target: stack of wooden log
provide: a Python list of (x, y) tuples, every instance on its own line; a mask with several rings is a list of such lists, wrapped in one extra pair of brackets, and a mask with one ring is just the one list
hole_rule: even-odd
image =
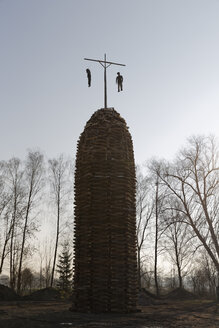
[(136, 243), (136, 225), (135, 194), (136, 188), (135, 169), (132, 140), (125, 121), (113, 108), (96, 110), (86, 125), (78, 141), (75, 176), (75, 212), (74, 243), (74, 279), (73, 310), (85, 312), (130, 312), (136, 310), (137, 286)]

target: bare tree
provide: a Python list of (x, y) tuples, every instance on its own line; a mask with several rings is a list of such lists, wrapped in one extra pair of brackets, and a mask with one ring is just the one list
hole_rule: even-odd
[[(190, 264), (195, 252), (194, 238), (194, 234), (190, 226), (184, 222), (182, 215), (177, 211), (175, 209), (171, 209), (171, 210), (167, 212), (165, 220), (166, 229), (164, 231), (164, 236), (165, 238), (163, 243), (164, 249), (169, 255), (172, 262), (176, 267), (178, 278), (178, 287), (183, 289), (183, 279), (188, 273), (188, 265)], [(172, 204), (170, 199), (170, 201), (170, 207)]]
[(13, 290), (15, 288), (16, 278), (16, 273), (17, 257), (18, 247), (17, 242), (15, 239), (17, 235), (17, 230), (18, 224), (22, 216), (23, 206), (24, 193), (23, 184), (23, 170), (21, 161), (17, 158), (13, 158), (7, 162), (5, 162), (5, 166), (6, 182), (10, 195), (11, 202), (10, 203), (10, 214), (11, 218), (9, 223), (9, 227), (6, 234), (6, 240), (10, 241), (10, 285)]
[(159, 243), (165, 229), (162, 224), (164, 214), (166, 209), (166, 205), (165, 201), (167, 196), (166, 192), (166, 188), (163, 188), (158, 174), (153, 169), (153, 160), (150, 165), (150, 169), (153, 177), (154, 183), (153, 181), (154, 187), (154, 200), (153, 198), (154, 204), (154, 280), (155, 284), (156, 294), (158, 296), (160, 295), (160, 291), (158, 275), (158, 256), (161, 251), (162, 253), (162, 248), (159, 252)]
[(178, 200), (181, 206), (177, 210), (184, 215), (185, 222), (191, 226), (199, 240), (213, 262), (219, 276), (219, 172), (218, 151), (215, 139), (212, 137), (193, 137), (189, 139), (187, 147), (181, 150), (174, 164), (157, 164), (160, 166), (162, 165), (162, 171), (160, 171), (159, 176), (163, 183), (168, 187), (171, 192)]
[(150, 177), (144, 177), (142, 171), (138, 165), (136, 168), (136, 176), (137, 180), (136, 187), (136, 205), (137, 223), (137, 227), (136, 231), (137, 235), (137, 257), (138, 279), (138, 286), (141, 290), (141, 277), (144, 276), (143, 263), (143, 259), (145, 256), (143, 249), (147, 234), (147, 230), (151, 216), (152, 218), (154, 204), (151, 200), (150, 185)]
[[(69, 170), (71, 166), (69, 160), (64, 159), (64, 155), (61, 155), (56, 159), (49, 160), (49, 176), (51, 188), (51, 192), (53, 197), (54, 204), (56, 209), (56, 237), (55, 244), (53, 261), (50, 286), (53, 286), (55, 267), (56, 267), (57, 251), (59, 243), (61, 218), (65, 210), (66, 206), (66, 202), (68, 198), (69, 192), (69, 183), (70, 182)], [(71, 189), (73, 188), (71, 184)]]
[(46, 238), (42, 240), (41, 240), (40, 244), (38, 248), (39, 255), (40, 259), (40, 288), (45, 287), (49, 287), (51, 282), (51, 273), (52, 267), (53, 251), (52, 240), (47, 238)]
[(158, 276), (157, 272), (158, 258), (158, 247), (159, 229), (159, 217), (161, 206), (160, 208), (159, 190), (159, 179), (157, 175), (156, 179), (155, 188), (155, 231), (154, 250), (154, 276), (156, 292), (156, 293), (158, 297), (160, 293), (159, 291)]
[[(141, 277), (144, 277), (148, 271), (145, 267), (143, 262), (146, 255), (144, 249), (146, 240), (151, 243), (154, 241), (154, 280), (155, 284), (156, 294), (159, 295), (158, 268), (158, 255), (159, 253), (158, 244), (163, 232), (162, 231), (162, 226), (160, 223), (163, 213), (165, 209), (165, 188), (160, 184), (160, 180), (157, 172), (153, 169), (153, 165), (154, 161), (152, 159), (148, 165), (148, 171), (146, 176), (144, 177), (139, 167), (137, 167), (137, 191), (136, 195), (137, 221), (137, 237), (138, 245), (137, 243), (138, 265), (138, 280), (139, 288), (141, 288)], [(152, 235), (154, 235), (154, 239), (152, 242)]]
[(29, 151), (27, 158), (24, 172), (25, 184), (25, 192), (26, 194), (24, 208), (24, 224), (22, 230), (22, 239), (21, 246), (19, 263), (17, 281), (17, 292), (20, 293), (21, 283), (21, 276), (23, 260), (24, 252), (27, 236), (37, 228), (33, 221), (31, 226), (30, 220), (30, 216), (40, 191), (42, 187), (43, 161), (43, 155), (38, 151)]
[(153, 191), (154, 212), (153, 215), (154, 222), (153, 226), (154, 236), (154, 278), (156, 293), (158, 297), (160, 293), (158, 274), (158, 255), (162, 252), (162, 248), (159, 249), (160, 240), (166, 228), (162, 223), (164, 219), (167, 205), (168, 191), (166, 187), (162, 182), (160, 178), (160, 173), (161, 167), (158, 165), (156, 160), (152, 159), (148, 164), (148, 168), (150, 172), (152, 181)]
[[(0, 264), (0, 274), (2, 273), (4, 262), (8, 254), (7, 246), (9, 241), (12, 228), (12, 226), (10, 223), (9, 214), (7, 211), (4, 215), (4, 216), (1, 221), (2, 231), (2, 246)], [(3, 231), (4, 228), (4, 233)]]
[(12, 196), (8, 191), (6, 187), (5, 164), (4, 162), (0, 162), (0, 221), (1, 227), (0, 234), (2, 247), (1, 251), (0, 264), (0, 274), (2, 273), (3, 265), (4, 265), (4, 261), (8, 253), (7, 250), (7, 245), (10, 238), (11, 229), (10, 220), (10, 204)]
[(215, 297), (215, 289), (217, 282), (217, 273), (212, 261), (210, 257), (209, 257), (204, 249), (203, 248), (199, 255), (194, 262), (191, 271), (190, 278), (190, 282), (194, 293), (200, 296), (206, 296)]

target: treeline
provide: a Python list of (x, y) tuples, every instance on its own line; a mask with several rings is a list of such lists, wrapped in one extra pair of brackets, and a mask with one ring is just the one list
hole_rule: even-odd
[[(137, 166), (137, 229), (138, 251), (138, 278), (139, 288), (143, 286), (154, 290), (158, 296), (163, 288), (190, 287), (194, 293), (215, 295), (215, 288), (218, 284), (219, 272), (219, 168), (217, 143), (214, 137), (199, 136), (190, 138), (184, 148), (182, 148), (171, 162), (154, 159), (148, 162), (143, 169)], [(164, 282), (164, 266), (169, 268)]]
[[(59, 245), (69, 236), (72, 241), (73, 203), (73, 163), (62, 155), (56, 158), (45, 161), (43, 154), (39, 151), (34, 151), (30, 150), (27, 154), (26, 158), (23, 162), (18, 158), (11, 158), (9, 161), (0, 161), (0, 275), (3, 271), (9, 275), (9, 286), (20, 294), (25, 281), (29, 281), (33, 270), (39, 271), (39, 276), (40, 286), (44, 280), (47, 286), (53, 286), (56, 269)], [(48, 237), (45, 243), (39, 233), (46, 229), (42, 222), (42, 215), (52, 217), (53, 221), (51, 226), (48, 225), (46, 233)], [(35, 263), (30, 263), (34, 257)], [(52, 234), (53, 230), (54, 227), (56, 232)], [(35, 241), (38, 236), (38, 243)], [(67, 229), (70, 224), (71, 229)], [(32, 270), (27, 266), (32, 266)]]
[[(158, 295), (168, 289), (188, 287), (195, 293), (200, 295), (204, 294), (215, 295), (215, 288), (218, 284), (219, 266), (219, 154), (215, 137), (192, 137), (171, 162), (152, 159), (143, 166), (136, 166), (137, 186), (136, 198), (137, 218), (137, 228), (138, 288), (144, 287), (154, 292)], [(73, 181), (74, 171), (73, 162), (61, 155), (55, 159), (46, 160), (40, 151), (28, 151), (25, 161), (15, 158), (0, 162), (0, 276), (2, 272), (9, 276), (9, 286), (21, 294), (27, 289), (66, 285), (70, 286), (72, 281), (73, 245)], [(68, 275), (67, 281), (61, 278)]]

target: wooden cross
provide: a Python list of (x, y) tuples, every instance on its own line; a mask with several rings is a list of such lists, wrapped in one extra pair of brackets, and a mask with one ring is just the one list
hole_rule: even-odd
[(100, 60), (84, 58), (84, 60), (99, 62), (103, 67), (104, 69), (104, 108), (107, 108), (107, 82), (106, 69), (111, 65), (113, 65), (126, 66), (126, 65), (113, 62), (106, 61), (106, 53), (104, 56), (104, 60)]

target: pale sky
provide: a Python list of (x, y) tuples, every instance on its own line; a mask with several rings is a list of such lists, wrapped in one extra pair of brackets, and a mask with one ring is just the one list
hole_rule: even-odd
[[(13, 156), (24, 158), (27, 148), (39, 148), (50, 158), (62, 153), (75, 157), (76, 145), (80, 134), (94, 111), (103, 107), (103, 70), (100, 64), (84, 61), (84, 57), (102, 59), (106, 52), (108, 60), (126, 64), (126, 67), (111, 66), (108, 70), (108, 106), (116, 109), (126, 121), (132, 135), (136, 162), (141, 163), (153, 156), (170, 159), (185, 142), (186, 138), (194, 134), (214, 134), (219, 138), (219, 0), (213, 0), (26, 0), (0, 0), (0, 101), (1, 125), (0, 130), (1, 158), (6, 160)], [(118, 94), (115, 81), (117, 70), (124, 76), (124, 91)], [(87, 88), (86, 67), (92, 71), (92, 87)]]

